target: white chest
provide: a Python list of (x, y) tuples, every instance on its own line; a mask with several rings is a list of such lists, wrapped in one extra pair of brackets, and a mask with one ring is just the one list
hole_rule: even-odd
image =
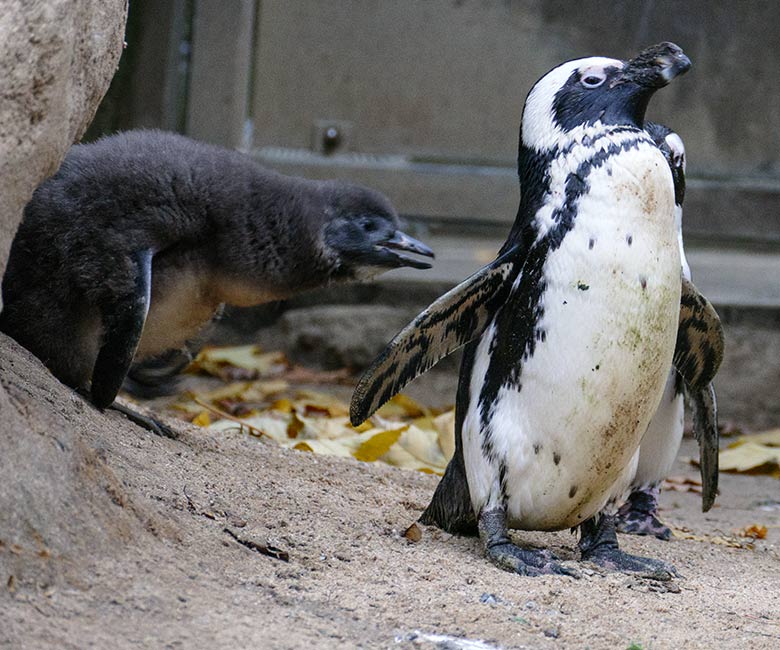
[(222, 304), (237, 306), (254, 306), (283, 298), (287, 295), (280, 291), (275, 291), (247, 278), (227, 277), (212, 269), (202, 262), (185, 258), (179, 264), (168, 264), (161, 268), (153, 267), (151, 301), (136, 357), (141, 358), (179, 347), (197, 335), (203, 326), (210, 321)]
[[(650, 143), (622, 152), (588, 171), (589, 191), (577, 199), (575, 223), (558, 248), (548, 254), (542, 271), (546, 287), (539, 301), (544, 313), (537, 322), (534, 355), (522, 363), (519, 383), (507, 382), (497, 394), (489, 426), (496, 457), (506, 465), (506, 503), (511, 523), (518, 528), (551, 530), (577, 525), (600, 510), (609, 498), (628, 484), (636, 462), (635, 451), (660, 398), (670, 366), (676, 334), (680, 294), (680, 258), (675, 227), (672, 178), (663, 156)], [(489, 328), (480, 343), (472, 376), (471, 399), (463, 429), (464, 450), (472, 498), (476, 510), (498, 498), (495, 464), (480, 451), (483, 432), (477, 402), (488, 365), (488, 350), (496, 329)], [(581, 154), (574, 150), (569, 163), (553, 170), (552, 205), (537, 213), (540, 228), (554, 227), (554, 207), (566, 200), (565, 177), (581, 163)]]
[(153, 283), (150, 306), (136, 355), (138, 359), (151, 355), (159, 354), (182, 345), (197, 334), (201, 327), (211, 319), (220, 302), (214, 298), (210, 289), (210, 280), (201, 270), (195, 267), (183, 266), (179, 268), (169, 269), (153, 278)]

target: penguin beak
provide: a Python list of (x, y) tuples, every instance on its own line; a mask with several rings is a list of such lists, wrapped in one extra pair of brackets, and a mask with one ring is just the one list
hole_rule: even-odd
[(380, 245), (375, 246), (375, 250), (379, 255), (378, 259), (383, 266), (396, 267), (401, 267), (405, 266), (417, 269), (427, 269), (432, 267), (430, 263), (421, 261), (395, 251), (406, 251), (432, 258), (434, 257), (433, 251), (425, 244), (411, 237), (400, 230), (395, 230), (391, 237), (381, 242)]
[(435, 257), (434, 252), (425, 244), (411, 237), (400, 230), (396, 230), (389, 239), (384, 240), (380, 244), (375, 246), (375, 250), (380, 254), (381, 263), (383, 266), (396, 267), (406, 266), (418, 269), (426, 269), (431, 268), (431, 263), (421, 261), (394, 251), (398, 250), (411, 252), (431, 258)]
[(664, 42), (648, 47), (627, 63), (620, 78), (623, 81), (631, 81), (647, 88), (655, 90), (665, 86), (678, 76), (688, 71), (691, 67), (691, 62), (679, 46), (669, 42)]

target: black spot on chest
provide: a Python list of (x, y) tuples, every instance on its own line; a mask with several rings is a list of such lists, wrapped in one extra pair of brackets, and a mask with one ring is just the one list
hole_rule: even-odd
[[(495, 333), (489, 347), (489, 362), (480, 393), (477, 398), (482, 432), (482, 448), (487, 457), (493, 457), (491, 422), (499, 392), (504, 387), (519, 392), (522, 388), (520, 379), (523, 363), (533, 357), (537, 344), (544, 344), (546, 336), (540, 334), (538, 324), (546, 312), (543, 299), (546, 288), (544, 265), (550, 253), (558, 249), (574, 225), (580, 200), (590, 189), (589, 178), (593, 171), (600, 168), (611, 158), (649, 141), (648, 136), (636, 127), (622, 126), (619, 131), (636, 131), (637, 135), (619, 143), (611, 143), (604, 148), (594, 149), (592, 155), (578, 165), (575, 171), (568, 174), (564, 183), (564, 202), (552, 212), (553, 225), (539, 241), (534, 218), (550, 191), (550, 164), (560, 152), (555, 150), (542, 155), (521, 145), (519, 155), (519, 172), (522, 186), (521, 201), (517, 217), (502, 252), (518, 244), (518, 255), (526, 254), (519, 282), (494, 316)], [(589, 285), (579, 282), (578, 289), (585, 291), (589, 289)]]

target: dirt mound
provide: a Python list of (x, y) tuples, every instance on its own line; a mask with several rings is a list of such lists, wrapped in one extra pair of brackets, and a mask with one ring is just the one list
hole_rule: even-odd
[[(419, 514), (435, 488), (437, 477), (389, 467), (283, 449), (231, 430), (215, 435), (184, 424), (180, 440), (157, 438), (114, 413), (100, 414), (51, 377), (39, 362), (7, 338), (0, 336), (0, 380), (10, 399), (0, 407), (0, 642), (15, 648), (154, 647), (247, 647), (270, 648), (341, 647), (466, 647), (444, 637), (483, 639), (487, 646), (625, 648), (635, 642), (646, 648), (777, 648), (780, 598), (777, 582), (777, 510), (760, 509), (756, 501), (778, 487), (770, 477), (723, 476), (720, 507), (703, 516), (696, 493), (663, 493), (664, 516), (676, 526), (684, 525), (701, 537), (669, 542), (621, 537), (626, 549), (673, 562), (685, 577), (669, 587), (619, 574), (588, 573), (579, 581), (561, 577), (524, 578), (495, 569), (484, 560), (477, 540), (450, 536), (425, 527), (417, 544), (403, 538), (403, 531)], [(770, 534), (751, 551), (713, 543), (711, 536), (757, 522), (770, 526)], [(575, 539), (569, 534), (523, 534), (522, 542), (547, 546), (566, 559), (575, 559)], [(675, 472), (696, 474), (688, 465)]]

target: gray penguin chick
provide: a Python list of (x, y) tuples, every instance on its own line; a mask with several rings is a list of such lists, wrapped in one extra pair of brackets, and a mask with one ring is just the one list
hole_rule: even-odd
[(0, 328), (36, 355), (64, 384), (88, 393), (93, 404), (101, 409), (112, 405), (132, 362), (178, 348), (197, 333), (223, 303), (240, 306), (258, 305), (335, 282), (365, 279), (396, 267), (430, 268), (428, 264), (401, 253), (407, 251), (433, 257), (431, 249), (399, 230), (398, 214), (385, 196), (368, 188), (339, 181), (315, 181), (281, 175), (264, 168), (244, 154), (162, 131), (142, 130), (115, 134), (91, 144), (73, 146), (58, 171), (35, 191), (14, 240), (2, 285), (3, 305)]

